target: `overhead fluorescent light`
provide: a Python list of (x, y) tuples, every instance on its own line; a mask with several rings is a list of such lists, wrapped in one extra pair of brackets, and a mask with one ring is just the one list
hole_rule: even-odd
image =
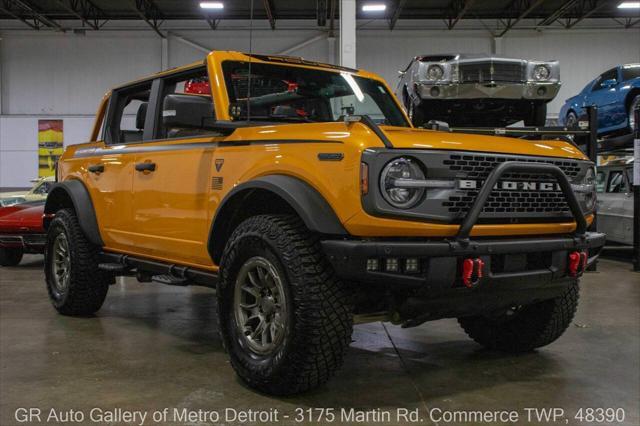
[(618, 6), (619, 9), (640, 9), (640, 2), (625, 1), (625, 2), (620, 3)]
[(375, 3), (367, 3), (369, 4), (364, 4), (362, 7), (362, 11), (367, 12), (381, 12), (386, 10), (386, 6), (385, 4)]
[(221, 2), (200, 2), (200, 7), (203, 9), (217, 9), (219, 10), (224, 8), (224, 4)]

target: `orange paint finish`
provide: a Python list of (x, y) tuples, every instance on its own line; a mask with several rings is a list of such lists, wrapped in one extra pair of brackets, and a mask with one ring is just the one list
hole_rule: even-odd
[[(217, 209), (224, 197), (237, 185), (265, 175), (282, 174), (297, 177), (315, 188), (330, 205), (345, 228), (351, 235), (365, 237), (447, 237), (455, 235), (459, 226), (419, 221), (373, 217), (364, 212), (361, 203), (359, 176), (362, 151), (369, 148), (384, 148), (380, 139), (364, 124), (339, 122), (268, 125), (238, 128), (231, 135), (158, 140), (124, 145), (108, 145), (98, 139), (108, 100), (108, 94), (100, 104), (90, 143), (68, 147), (59, 164), (60, 180), (80, 179), (89, 190), (106, 250), (135, 255), (216, 271), (207, 250), (209, 231)], [(472, 151), (579, 159), (587, 158), (570, 144), (562, 141), (536, 141), (433, 131), (419, 129), (381, 126), (395, 148), (404, 149)], [(213, 52), (206, 57), (217, 120), (231, 120), (221, 64), (225, 60), (249, 60), (245, 54), (231, 52)], [(473, 228), (472, 236), (507, 236), (567, 233), (575, 229), (575, 222), (563, 223), (492, 225), (478, 225)], [(343, 161), (318, 161), (318, 153), (343, 153)], [(154, 162), (157, 169), (152, 173), (135, 171), (135, 163)], [(104, 164), (104, 173), (89, 173), (88, 166)], [(213, 177), (223, 178), (221, 189), (212, 189)], [(360, 71), (358, 75), (383, 80), (372, 74)], [(216, 160), (225, 160), (220, 171), (216, 171)], [(202, 64), (194, 64), (174, 71), (178, 72)], [(136, 147), (153, 148), (145, 150), (136, 151)], [(371, 190), (378, 186), (372, 181)]]

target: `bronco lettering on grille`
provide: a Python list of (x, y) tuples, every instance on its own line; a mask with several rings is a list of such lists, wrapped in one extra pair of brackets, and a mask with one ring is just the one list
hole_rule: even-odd
[[(552, 182), (519, 181), (498, 181), (494, 187), (494, 189), (505, 190), (532, 191), (561, 191), (559, 184)], [(458, 180), (458, 189), (477, 189), (481, 188), (484, 182), (479, 180)]]

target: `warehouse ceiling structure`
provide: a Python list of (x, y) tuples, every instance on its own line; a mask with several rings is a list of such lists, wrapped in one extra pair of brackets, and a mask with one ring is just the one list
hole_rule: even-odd
[[(5, 19), (22, 21), (26, 29), (64, 31), (75, 29), (99, 30), (110, 21), (143, 21), (163, 38), (163, 25), (169, 21), (206, 21), (214, 31), (222, 20), (246, 20), (250, 18), (253, 3), (253, 19), (267, 21), (272, 29), (276, 29), (281, 20), (316, 20), (318, 27), (333, 31), (339, 17), (339, 0), (241, 0), (209, 2), (210, 9), (202, 8), (198, 2), (161, 0), (0, 0), (0, 20)], [(620, 7), (622, 0), (481, 0), (380, 0), (358, 2), (357, 18), (384, 21), (392, 31), (400, 20), (437, 20), (442, 22), (442, 28), (452, 30), (464, 20), (469, 19), (487, 22), (486, 27), (499, 37), (519, 26), (525, 18), (529, 29), (533, 20), (535, 28), (574, 28), (586, 19), (600, 18), (609, 20), (625, 28), (640, 26), (639, 9)], [(365, 5), (374, 5), (373, 10), (366, 10)], [(76, 21), (77, 25), (69, 24)]]

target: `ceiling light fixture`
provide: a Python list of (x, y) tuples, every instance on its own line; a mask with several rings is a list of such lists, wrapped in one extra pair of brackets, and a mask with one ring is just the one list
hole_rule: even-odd
[(386, 10), (386, 5), (384, 4), (380, 4), (371, 3), (367, 4), (362, 5), (362, 11), (365, 12), (381, 12)]
[(619, 9), (640, 9), (640, 2), (626, 1), (621, 3), (616, 7)]
[(224, 4), (221, 2), (200, 2), (200, 8), (205, 9), (215, 9), (219, 10), (224, 8)]

